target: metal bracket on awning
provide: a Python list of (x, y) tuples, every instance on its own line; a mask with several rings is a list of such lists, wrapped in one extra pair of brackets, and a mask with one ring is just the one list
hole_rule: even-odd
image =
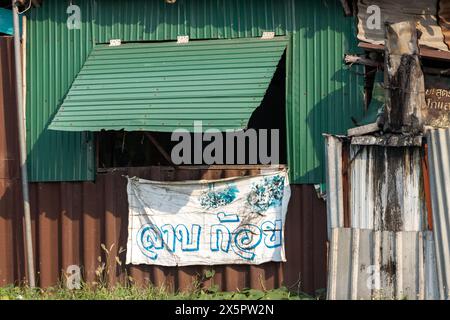
[(110, 39), (109, 44), (109, 46), (120, 46), (121, 44), (121, 39)]
[(264, 31), (261, 37), (262, 40), (269, 40), (274, 38), (275, 36), (275, 32), (271, 31)]
[(177, 36), (177, 43), (180, 44), (185, 44), (189, 42), (189, 36), (185, 35), (181, 35), (183, 36)]

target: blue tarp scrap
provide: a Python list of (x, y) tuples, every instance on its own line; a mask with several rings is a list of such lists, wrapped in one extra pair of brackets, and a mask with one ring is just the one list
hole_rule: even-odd
[(0, 8), (0, 33), (11, 35), (13, 35), (14, 32), (13, 27), (13, 23), (12, 10), (8, 9)]

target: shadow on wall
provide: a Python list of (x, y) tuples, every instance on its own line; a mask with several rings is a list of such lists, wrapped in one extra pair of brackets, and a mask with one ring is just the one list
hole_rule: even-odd
[[(352, 99), (359, 99), (355, 93), (358, 88), (356, 83), (356, 79), (352, 79), (351, 72), (356, 72), (359, 68), (354, 66), (352, 70), (343, 67), (332, 76), (330, 83), (338, 88), (328, 94), (312, 107), (308, 113), (306, 119), (307, 126), (312, 139), (314, 154), (314, 158), (325, 160), (325, 149), (323, 133), (336, 134), (347, 134), (347, 129), (356, 126), (351, 119), (362, 119), (364, 112), (363, 104), (360, 100), (352, 101)], [(324, 168), (320, 167), (314, 169), (306, 174), (315, 177), (324, 176)], [(358, 97), (363, 97), (361, 93)]]

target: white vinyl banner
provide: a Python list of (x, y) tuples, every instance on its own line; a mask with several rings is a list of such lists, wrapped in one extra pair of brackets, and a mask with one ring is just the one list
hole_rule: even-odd
[(289, 182), (286, 171), (277, 171), (256, 176), (207, 181), (159, 182), (129, 177), (127, 189), (129, 206), (129, 218), (127, 252), (127, 264), (147, 264), (169, 266), (232, 264), (259, 264), (271, 261), (286, 261), (284, 247), (284, 226), (290, 194)]

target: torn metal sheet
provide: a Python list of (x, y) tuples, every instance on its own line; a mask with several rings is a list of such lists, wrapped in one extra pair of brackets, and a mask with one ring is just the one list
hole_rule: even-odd
[[(383, 26), (385, 22), (394, 23), (404, 21), (412, 21), (416, 22), (418, 30), (422, 33), (418, 44), (432, 48), (447, 51), (449, 50), (444, 41), (444, 36), (437, 20), (437, 1), (421, 0), (414, 1), (404, 0), (393, 1), (381, 0), (359, 0), (357, 4), (358, 16), (358, 39), (367, 42), (374, 44), (384, 44), (384, 30)], [(378, 12), (376, 8), (379, 8), (379, 20), (374, 18)], [(379, 21), (379, 26), (375, 25)]]
[(428, 131), (427, 135), (430, 184), (433, 221), (434, 238), (436, 245), (437, 273), (439, 281), (439, 293), (441, 299), (450, 299), (450, 204), (450, 129), (437, 129)]
[[(329, 235), (332, 228), (346, 227), (372, 229), (379, 231), (422, 231), (428, 229), (426, 199), (425, 199), (422, 161), (423, 157), (421, 147), (399, 147), (395, 148), (380, 146), (351, 145), (345, 139), (327, 135), (327, 188), (328, 196), (327, 201), (328, 229)], [(348, 167), (343, 166), (344, 158), (348, 158)], [(344, 217), (348, 217), (348, 224), (344, 225)], [(347, 174), (347, 182), (342, 178)]]
[(420, 300), (437, 299), (437, 284), (433, 237), (431, 231), (417, 232), (400, 232), (378, 231), (363, 229), (337, 228), (332, 230), (329, 258), (328, 283), (327, 298), (333, 300), (380, 299), (399, 299)]

